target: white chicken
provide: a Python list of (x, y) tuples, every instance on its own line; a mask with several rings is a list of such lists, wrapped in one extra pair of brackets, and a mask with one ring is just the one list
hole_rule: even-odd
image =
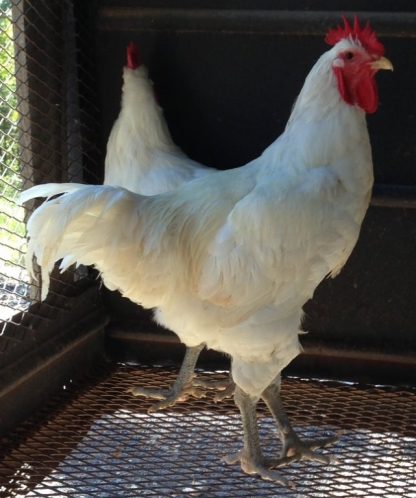
[[(300, 352), (299, 331), (303, 306), (323, 279), (338, 273), (344, 265), (357, 241), (362, 221), (369, 203), (373, 181), (372, 157), (365, 115), (376, 111), (378, 103), (375, 75), (379, 69), (392, 69), (391, 63), (383, 56), (384, 48), (370, 27), (361, 28), (356, 19), (352, 27), (345, 19), (344, 26), (330, 31), (325, 40), (333, 47), (320, 57), (308, 75), (283, 133), (260, 157), (243, 167), (206, 176), (188, 183), (171, 192), (149, 197), (138, 195), (122, 188), (65, 184), (38, 185), (23, 194), (23, 200), (66, 193), (60, 197), (48, 200), (33, 213), (28, 223), (29, 246), (28, 263), (35, 254), (44, 274), (43, 286), (48, 287), (48, 275), (56, 261), (62, 258), (62, 270), (75, 262), (97, 266), (106, 285), (148, 308), (156, 308), (155, 321), (174, 331), (189, 348), (203, 343), (232, 357), (232, 377), (236, 384), (234, 399), (241, 413), (244, 433), (244, 447), (238, 454), (227, 458), (228, 463), (239, 462), (245, 472), (284, 483), (279, 471), (270, 469), (296, 459), (315, 460), (328, 463), (330, 458), (313, 451), (330, 441), (301, 441), (291, 427), (283, 409), (279, 394), (280, 372)], [(269, 461), (263, 456), (258, 435), (255, 406), (260, 398), (265, 401), (277, 423), (283, 446), (282, 455)]]
[(131, 42), (127, 48), (127, 64), (123, 70), (123, 83), (121, 109), (119, 115), (112, 128), (107, 145), (107, 152), (105, 160), (105, 173), (104, 184), (124, 187), (136, 193), (147, 195), (154, 195), (172, 190), (189, 181), (206, 175), (215, 172), (214, 168), (207, 167), (191, 159), (180, 150), (174, 143), (168, 129), (162, 110), (155, 100), (152, 80), (149, 79), (147, 67), (141, 64), (137, 45)]
[[(207, 167), (191, 159), (174, 144), (161, 108), (156, 102), (152, 82), (149, 78), (147, 67), (142, 64), (138, 46), (132, 42), (127, 46), (126, 65), (123, 69), (123, 83), (120, 113), (112, 128), (108, 141), (105, 162), (105, 185), (120, 186), (143, 195), (152, 195), (170, 191), (191, 180), (216, 172), (214, 168)], [(227, 388), (225, 384), (218, 383), (210, 385), (200, 380), (197, 382), (193, 380), (195, 364), (205, 344), (201, 344), (192, 348), (187, 348), (178, 377), (170, 389), (164, 390), (136, 388), (131, 391), (135, 395), (149, 396), (160, 400), (151, 407), (151, 411), (168, 407), (190, 395), (198, 397), (204, 394), (198, 387), (216, 387)], [(230, 393), (230, 388), (215, 396), (217, 400)]]

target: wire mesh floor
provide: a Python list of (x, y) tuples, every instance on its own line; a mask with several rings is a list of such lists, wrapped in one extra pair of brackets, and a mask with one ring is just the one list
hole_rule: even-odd
[[(210, 393), (206, 398), (188, 401), (163, 412), (147, 414), (151, 402), (143, 398), (133, 398), (126, 390), (135, 385), (157, 387), (171, 383), (178, 372), (173, 368), (118, 365), (96, 375), (83, 384), (68, 386), (40, 412), (14, 432), (1, 440), (3, 457), (0, 467), (0, 497), (139, 497), (143, 496), (196, 497), (354, 497), (416, 498), (416, 392), (386, 388), (362, 388), (352, 385), (289, 378), (282, 383), (283, 398), (293, 424), (302, 437), (321, 436), (340, 431), (340, 440), (331, 448), (322, 451), (337, 456), (338, 463), (329, 466), (313, 463), (295, 463), (281, 469), (282, 475), (294, 483), (295, 489), (287, 488), (243, 474), (238, 466), (229, 466), (221, 461), (221, 456), (239, 449), (241, 444), (241, 428), (239, 416), (231, 400), (215, 404)], [(276, 428), (262, 405), (259, 409), (262, 444), (268, 454), (275, 454), (280, 450)], [(202, 377), (223, 378), (223, 373), (198, 372)]]

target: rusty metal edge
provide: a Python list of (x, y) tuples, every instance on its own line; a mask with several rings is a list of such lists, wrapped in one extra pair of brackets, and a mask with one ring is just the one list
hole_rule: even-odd
[[(397, 385), (408, 387), (414, 387), (414, 378), (416, 378), (416, 352), (406, 351), (397, 351), (389, 353), (372, 349), (348, 348), (314, 342), (310, 340), (304, 340), (304, 351), (286, 368), (285, 373), (290, 375), (358, 382), (364, 384), (374, 384)], [(183, 355), (184, 347), (175, 334), (167, 331), (155, 331), (149, 332), (131, 327), (121, 327), (117, 325), (112, 325), (106, 329), (107, 349), (115, 360), (129, 362), (142, 362), (162, 364), (175, 364), (179, 365)], [(223, 369), (228, 367), (229, 361), (224, 354), (210, 350), (201, 353), (200, 365)]]
[(202, 32), (206, 31), (228, 33), (260, 33), (264, 35), (301, 35), (320, 36), (327, 31), (329, 25), (336, 25), (342, 15), (356, 15), (363, 20), (370, 20), (377, 28), (377, 33), (383, 37), (416, 37), (416, 12), (393, 12), (303, 11), (270, 10), (232, 9), (206, 9), (196, 8), (192, 9), (174, 8), (175, 9), (144, 7), (99, 7), (97, 26), (100, 31), (163, 31)]
[(414, 186), (398, 185), (393, 185), (378, 184), (374, 185), (373, 194), (371, 201), (371, 206), (378, 207), (397, 208), (412, 209), (416, 209), (416, 189)]

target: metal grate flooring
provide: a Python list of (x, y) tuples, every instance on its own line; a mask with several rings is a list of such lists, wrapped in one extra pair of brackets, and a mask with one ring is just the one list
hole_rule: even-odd
[[(320, 436), (340, 431), (340, 441), (327, 451), (337, 456), (339, 463), (329, 466), (312, 463), (294, 463), (280, 471), (295, 484), (294, 490), (242, 474), (238, 466), (229, 466), (221, 461), (221, 455), (238, 450), (241, 444), (241, 430), (239, 417), (231, 399), (214, 405), (211, 393), (204, 399), (189, 401), (163, 412), (147, 415), (150, 402), (142, 398), (134, 398), (126, 391), (130, 386), (139, 384), (155, 387), (170, 384), (177, 374), (174, 368), (118, 365), (101, 372), (81, 385), (71, 385), (29, 421), (1, 440), (0, 496), (5, 497), (152, 497), (298, 497), (353, 497), (416, 498), (416, 391), (385, 388), (362, 388), (352, 385), (289, 378), (283, 382), (283, 398), (294, 426), (303, 437)], [(269, 455), (280, 450), (274, 424), (262, 405), (259, 410), (262, 442)], [(225, 377), (220, 373), (200, 372), (204, 376)]]

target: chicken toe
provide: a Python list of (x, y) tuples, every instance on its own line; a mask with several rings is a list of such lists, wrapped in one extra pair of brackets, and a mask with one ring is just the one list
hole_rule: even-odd
[(278, 472), (269, 468), (268, 461), (262, 457), (258, 458), (245, 452), (245, 450), (241, 450), (237, 453), (224, 456), (222, 460), (226, 463), (231, 465), (240, 463), (242, 470), (249, 475), (257, 475), (263, 479), (275, 482), (284, 486), (293, 487), (292, 483), (286, 479)]
[(308, 439), (302, 440), (294, 433), (287, 436), (284, 440), (282, 454), (280, 458), (267, 460), (268, 466), (277, 468), (284, 466), (292, 462), (302, 460), (319, 462), (328, 465), (336, 462), (337, 460), (333, 456), (323, 455), (314, 451), (316, 448), (323, 448), (337, 441), (337, 437), (332, 437), (317, 439)]
[(204, 388), (208, 390), (218, 390), (219, 392), (214, 395), (214, 400), (216, 403), (222, 401), (227, 398), (233, 396), (235, 388), (235, 384), (230, 373), (229, 378), (227, 379), (214, 381), (210, 380), (200, 379), (196, 379), (193, 384), (195, 386)]
[(336, 459), (330, 456), (321, 454), (314, 451), (315, 449), (327, 447), (338, 440), (337, 436), (322, 438), (301, 440), (294, 431), (290, 423), (284, 408), (280, 395), (280, 377), (262, 393), (262, 397), (277, 423), (283, 447), (282, 453), (279, 458), (268, 460), (268, 464), (273, 467), (280, 467), (292, 462), (301, 460), (316, 461), (325, 464), (336, 463)]

